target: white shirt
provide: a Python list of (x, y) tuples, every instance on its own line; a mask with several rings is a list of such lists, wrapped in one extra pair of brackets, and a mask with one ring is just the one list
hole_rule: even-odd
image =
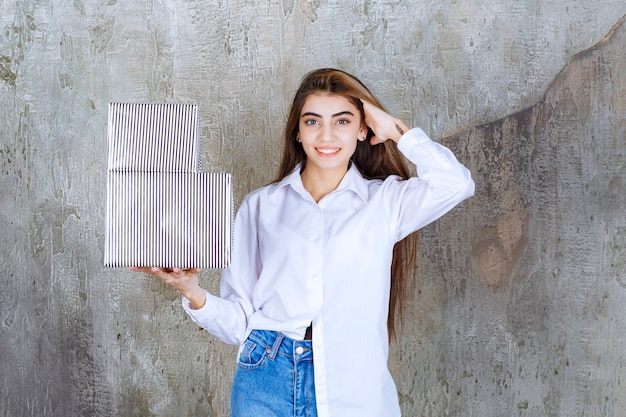
[(473, 195), (474, 185), (469, 171), (458, 162), (450, 150), (430, 140), (420, 128), (404, 133), (398, 143), (399, 150), (417, 166), (418, 176), (407, 180), (392, 176), (383, 181), (364, 179), (355, 166), (351, 166), (337, 188), (316, 203), (302, 185), (299, 167), (282, 181), (260, 188), (245, 197), (235, 219), (231, 266), (222, 273), (221, 298), (208, 294), (204, 308), (192, 310), (187, 299), (182, 300), (185, 309), (196, 323), (227, 343), (241, 345), (253, 329), (280, 331), (292, 339), (303, 339), (306, 327), (312, 322), (315, 384), (319, 417), (387, 417), (400, 415), (397, 391), (387, 366), (388, 354), (387, 320), (390, 288), (390, 270), (394, 244), (413, 232), (437, 219), (465, 199)]

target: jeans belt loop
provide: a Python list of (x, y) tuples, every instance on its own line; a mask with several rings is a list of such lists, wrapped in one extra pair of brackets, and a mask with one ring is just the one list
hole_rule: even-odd
[(285, 336), (281, 333), (278, 333), (277, 337), (275, 339), (269, 355), (270, 360), (274, 360), (278, 352), (280, 346)]

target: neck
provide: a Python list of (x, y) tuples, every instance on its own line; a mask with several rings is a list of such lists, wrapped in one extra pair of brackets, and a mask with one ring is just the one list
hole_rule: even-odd
[(318, 202), (324, 197), (336, 189), (347, 172), (347, 169), (327, 170), (316, 170), (308, 167), (301, 173), (301, 178), (304, 188), (309, 192), (316, 202)]

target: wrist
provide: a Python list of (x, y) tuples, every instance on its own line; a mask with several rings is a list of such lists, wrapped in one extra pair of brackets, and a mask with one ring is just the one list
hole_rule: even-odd
[(395, 126), (395, 131), (393, 135), (391, 137), (392, 140), (397, 143), (402, 136), (409, 130), (409, 128), (405, 123), (401, 121), (396, 119), (394, 122)]
[(181, 294), (189, 300), (191, 307), (195, 310), (200, 309), (205, 306), (206, 300), (206, 293), (199, 285), (191, 290)]

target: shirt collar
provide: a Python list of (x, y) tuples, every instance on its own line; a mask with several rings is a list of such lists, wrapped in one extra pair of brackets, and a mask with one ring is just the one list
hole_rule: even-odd
[[(367, 181), (361, 174), (353, 162), (351, 163), (349, 169), (337, 188), (333, 193), (348, 191), (352, 191), (364, 201), (368, 201), (369, 197), (369, 189), (367, 185)], [(292, 172), (277, 183), (275, 187), (270, 193), (271, 194), (280, 189), (286, 186), (290, 186), (296, 191), (302, 195), (308, 195), (308, 192), (304, 188), (300, 175), (301, 167), (299, 163)]]

